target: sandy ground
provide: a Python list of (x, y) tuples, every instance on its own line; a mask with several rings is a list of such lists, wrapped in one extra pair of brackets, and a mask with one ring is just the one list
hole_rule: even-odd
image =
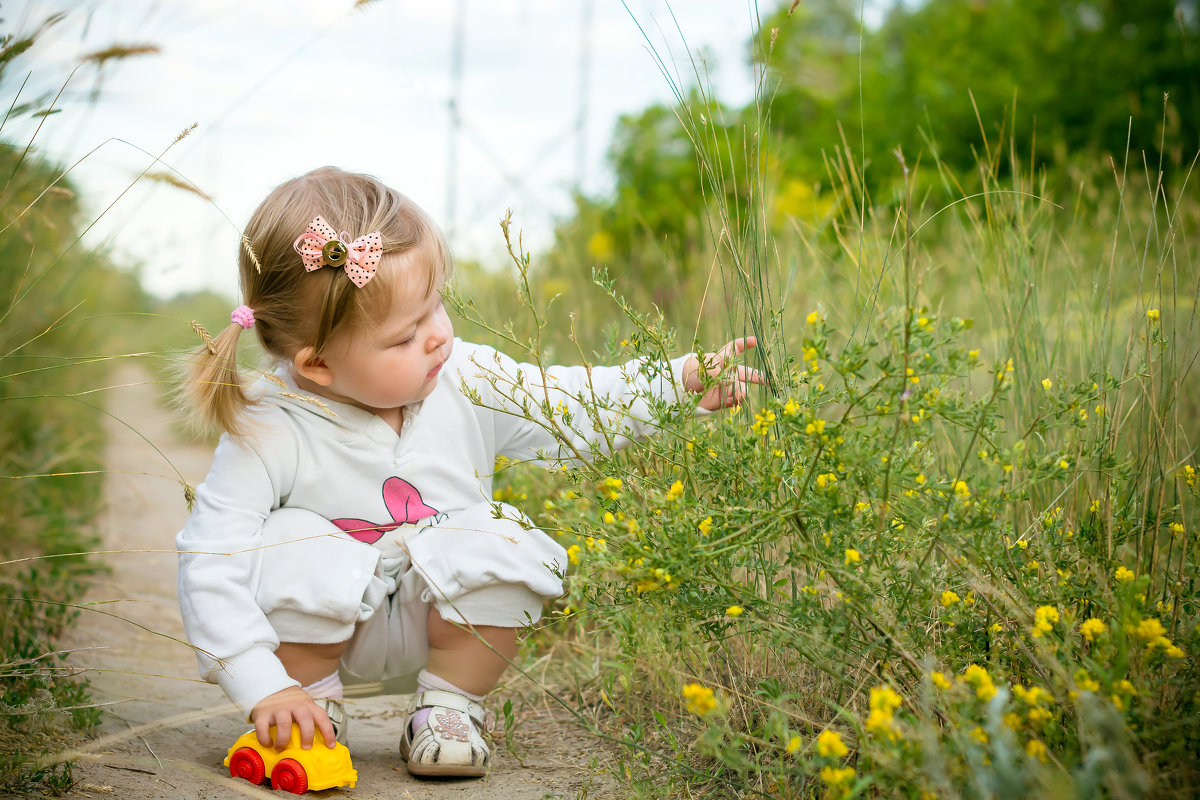
[[(217, 687), (197, 680), (195, 659), (185, 643), (176, 605), (176, 559), (170, 548), (187, 515), (181, 479), (194, 486), (203, 480), (211, 460), (211, 447), (189, 442), (175, 433), (145, 374), (131, 365), (115, 373), (108, 401), (106, 511), (101, 521), (104, 549), (122, 551), (104, 556), (112, 572), (99, 577), (89, 595), (95, 610), (85, 611), (66, 646), (77, 650), (71, 661), (89, 666), (94, 700), (109, 704), (100, 736), (80, 748), (74, 797), (157, 798), (222, 798), (291, 796), (230, 779), (221, 763), (233, 739), (248, 729)], [(565, 798), (604, 796), (587, 766), (595, 742), (544, 702), (525, 702), (512, 753), (506, 750), (500, 730), (491, 773), (484, 779), (426, 780), (410, 777), (396, 752), (404, 697), (361, 698), (352, 702), (348, 742), (359, 777), (355, 789), (322, 791), (316, 796), (390, 799)], [(500, 690), (488, 702), (497, 713), (504, 701)]]

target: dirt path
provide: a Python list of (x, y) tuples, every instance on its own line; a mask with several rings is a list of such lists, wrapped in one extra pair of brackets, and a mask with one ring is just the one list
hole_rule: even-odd
[[(105, 422), (108, 435), (106, 509), (101, 521), (104, 550), (128, 551), (105, 556), (112, 572), (97, 579), (89, 597), (104, 613), (85, 612), (66, 646), (83, 649), (72, 660), (90, 666), (94, 700), (109, 704), (100, 737), (80, 749), (74, 797), (159, 798), (223, 798), (291, 796), (230, 779), (221, 763), (231, 742), (248, 729), (217, 687), (197, 680), (195, 659), (185, 643), (176, 605), (176, 558), (169, 550), (188, 513), (176, 469), (191, 486), (201, 482), (211, 461), (211, 448), (188, 442), (171, 430), (168, 414), (159, 404), (144, 372), (129, 366), (115, 373), (107, 407), (114, 418)], [(483, 780), (419, 780), (409, 775), (396, 754), (403, 697), (374, 697), (352, 701), (349, 743), (359, 777), (356, 789), (323, 791), (316, 796), (389, 799), (552, 798), (598, 797), (587, 763), (594, 743), (574, 726), (555, 715), (547, 704), (528, 704), (515, 735), (515, 751), (521, 754), (521, 764), (505, 748), (500, 731), (491, 774)], [(504, 700), (493, 696), (489, 704), (498, 711)]]

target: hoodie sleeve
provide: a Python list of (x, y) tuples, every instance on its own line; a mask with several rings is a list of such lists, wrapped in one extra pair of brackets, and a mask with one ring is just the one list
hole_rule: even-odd
[(545, 464), (566, 460), (589, 460), (599, 453), (608, 453), (661, 430), (655, 421), (673, 413), (708, 414), (693, 404), (682, 384), (682, 370), (690, 354), (666, 362), (640, 358), (618, 366), (548, 366), (543, 369), (534, 364), (520, 363), (490, 347), (468, 343), (456, 341), (456, 357), (464, 391), (472, 402), (494, 417), (495, 453), (516, 459), (538, 461)]
[(299, 682), (289, 677), (274, 652), (280, 642), (269, 622), (254, 600), (262, 562), (263, 526), (272, 509), (280, 505), (282, 479), (250, 445), (223, 435), (216, 450), (213, 465), (204, 483), (198, 487), (192, 514), (175, 541), (179, 554), (178, 596), (187, 637), (195, 649), (203, 679), (218, 683), (232, 700), (248, 713), (260, 699)]

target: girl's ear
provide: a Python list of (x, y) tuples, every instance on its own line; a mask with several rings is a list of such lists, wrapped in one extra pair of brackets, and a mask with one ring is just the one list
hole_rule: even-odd
[(293, 359), (293, 365), (297, 373), (320, 386), (329, 386), (333, 380), (332, 370), (324, 360), (316, 355), (314, 348), (310, 347), (305, 347), (298, 350)]

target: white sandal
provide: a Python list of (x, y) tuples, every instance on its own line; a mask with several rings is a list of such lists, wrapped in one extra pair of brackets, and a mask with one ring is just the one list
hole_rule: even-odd
[[(400, 743), (400, 755), (406, 762), (410, 773), (423, 776), (469, 776), (476, 777), (486, 775), (490, 762), (490, 749), (478, 731), (485, 726), (485, 712), (481, 705), (459, 694), (437, 690), (429, 690), (414, 696)], [(413, 714), (423, 708), (430, 708), (429, 717), (414, 735), (411, 720)]]
[(344, 744), (348, 727), (348, 719), (343, 700), (331, 698), (316, 698), (313, 702), (325, 711), (333, 726), (336, 740)]

